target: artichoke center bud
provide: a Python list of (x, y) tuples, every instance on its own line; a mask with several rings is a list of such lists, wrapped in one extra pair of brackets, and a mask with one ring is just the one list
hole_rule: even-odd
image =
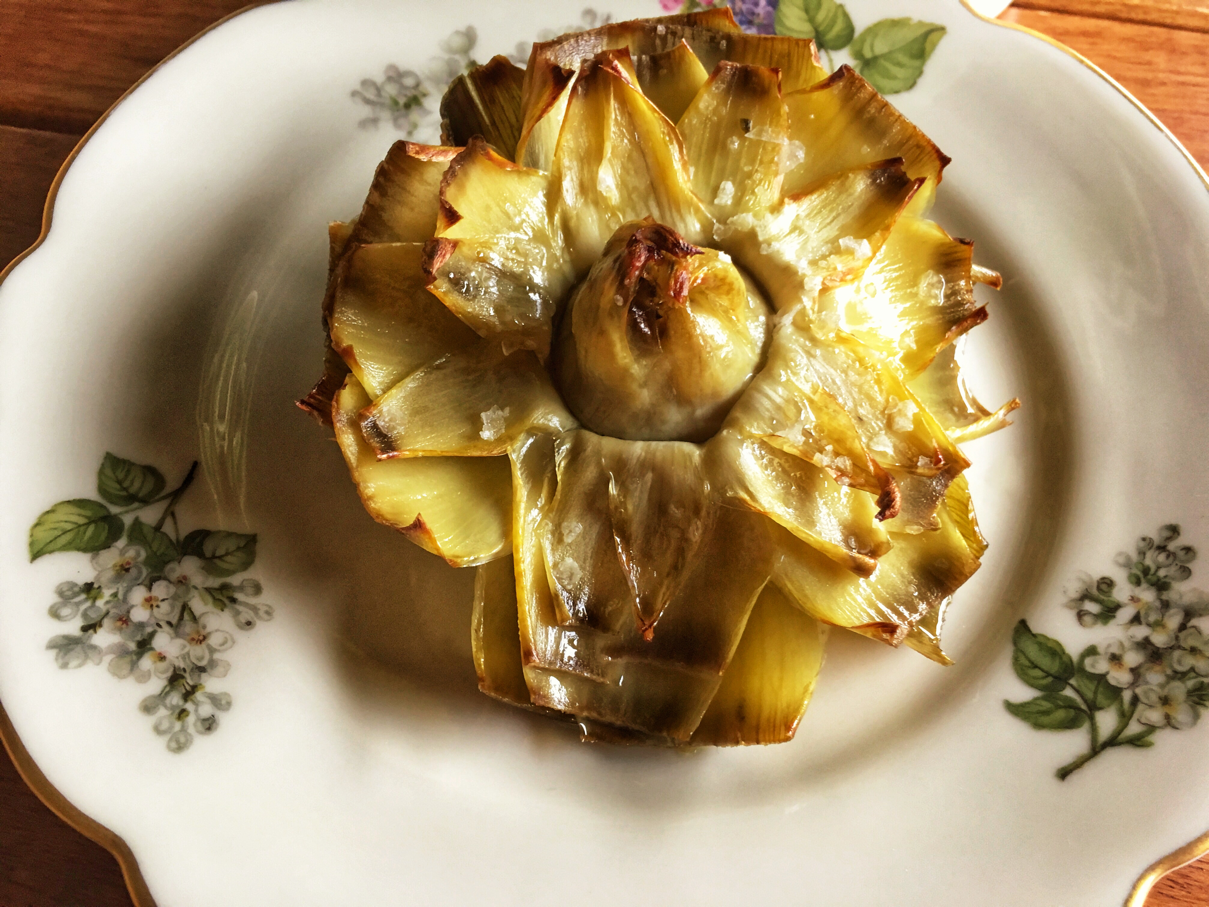
[(585, 280), (577, 287), (563, 313), (551, 357), (552, 372), (567, 405), (586, 428), (599, 434), (630, 440), (675, 440), (700, 442), (713, 436), (762, 363), (769, 337), (769, 307), (760, 294), (723, 253), (690, 245), (676, 231), (648, 219), (619, 227)]

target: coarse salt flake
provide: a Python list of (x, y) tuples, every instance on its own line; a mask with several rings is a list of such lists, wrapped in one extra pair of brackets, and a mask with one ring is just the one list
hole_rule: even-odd
[(493, 405), (489, 410), (481, 413), (482, 429), (479, 434), (481, 438), (487, 441), (494, 441), (503, 436), (506, 426), (506, 420), (510, 410), (506, 407), (501, 409), (498, 405)]

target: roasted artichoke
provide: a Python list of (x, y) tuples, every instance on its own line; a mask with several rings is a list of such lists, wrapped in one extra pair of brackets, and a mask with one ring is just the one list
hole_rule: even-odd
[(359, 217), (331, 226), (331, 271), (322, 313), (329, 343), (325, 375), (302, 405), (331, 422), (367, 511), (454, 566), (477, 566), (472, 647), (481, 688), (501, 700), (573, 716), (585, 739), (691, 745), (773, 743), (792, 738), (816, 682), (828, 626), (841, 627), (946, 662), (938, 636), (950, 595), (977, 570), (984, 549), (963, 472), (970, 463), (956, 444), (1003, 426), (1016, 400), (991, 414), (968, 394), (953, 358), (953, 341), (986, 318), (972, 287), (999, 277), (972, 264), (972, 247), (925, 218), (948, 158), (850, 68), (823, 71), (811, 40), (742, 34), (725, 7), (696, 14), (616, 24), (536, 45), (525, 71), (500, 57), (457, 78), (441, 103), (445, 148), (397, 142), (378, 169)]

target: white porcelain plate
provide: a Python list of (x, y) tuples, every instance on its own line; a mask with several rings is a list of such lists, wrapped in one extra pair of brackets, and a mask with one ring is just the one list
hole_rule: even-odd
[[(6, 279), (0, 292), (3, 401), (0, 405), (0, 695), (21, 747), (67, 800), (128, 844), (160, 905), (557, 904), (1076, 905), (1119, 905), (1147, 866), (1209, 829), (1209, 730), (1194, 723), (1209, 704), (1206, 580), (1195, 550), (1209, 545), (1209, 193), (1202, 173), (1133, 101), (1084, 62), (1034, 36), (981, 20), (953, 0), (845, 0), (856, 33), (882, 31), (831, 56), (866, 66), (876, 45), (886, 71), (922, 74), (892, 100), (952, 157), (933, 215), (953, 234), (976, 238), (979, 262), (1006, 275), (966, 353), (974, 385), (985, 400), (1023, 399), (1015, 427), (970, 445), (972, 486), (990, 548), (981, 571), (959, 592), (944, 634), (955, 668), (836, 633), (816, 696), (794, 743), (776, 747), (682, 753), (581, 745), (565, 727), (506, 708), (477, 693), (469, 652), (470, 571), (453, 571), (365, 515), (334, 442), (293, 406), (319, 372), (327, 222), (356, 214), (375, 165), (398, 137), (433, 138), (439, 87), (449, 70), (591, 20), (660, 14), (658, 0), (606, 0), (593, 13), (551, 2), (301, 0), (252, 9), (210, 32), (160, 68), (106, 118), (62, 179), (49, 236)], [(109, 591), (151, 569), (194, 585), (188, 634), (145, 644), (131, 626), (156, 606), (153, 587), (130, 614), (106, 613)], [(206, 665), (205, 686), (185, 702), (172, 665)], [(757, 27), (775, 3), (733, 0), (740, 18)], [(904, 33), (901, 16), (945, 27)], [(81, 553), (123, 533), (114, 550)], [(195, 482), (174, 496), (195, 459)]]

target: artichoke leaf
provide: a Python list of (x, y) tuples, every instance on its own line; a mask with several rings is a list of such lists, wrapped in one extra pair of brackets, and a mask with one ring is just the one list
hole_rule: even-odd
[(554, 389), (549, 377), (532, 352), (522, 350), (507, 353), (497, 344), (480, 341), (475, 346), (442, 357), (417, 370), (389, 390), (361, 413), (362, 431), (380, 458), (447, 456), (502, 456), (520, 434), (535, 428), (556, 432), (573, 428), (576, 424)]
[(838, 484), (826, 471), (803, 459), (757, 439), (745, 439), (724, 431), (709, 443), (710, 474), (716, 486), (726, 490), (752, 509), (765, 515), (842, 566), (860, 575), (868, 576), (875, 571), (876, 559), (890, 550), (890, 541), (885, 530), (877, 522), (879, 506), (873, 495)]
[(461, 149), (423, 145), (406, 141), (396, 141), (377, 168), (367, 197), (349, 241), (358, 244), (385, 242), (424, 242), (434, 236), (437, 223), (440, 183), (448, 165)]
[(813, 692), (823, 662), (827, 628), (793, 605), (776, 586), (768, 585), (762, 592), (751, 612), (738, 647), (706, 712), (691, 739), (691, 745), (761, 745), (786, 742), (793, 738)]
[(763, 214), (740, 213), (715, 226), (713, 235), (722, 249), (728, 252), (766, 288), (777, 311), (812, 301), (823, 285), (843, 283), (860, 275), (886, 239), (897, 218), (920, 184), (907, 176), (899, 160), (889, 160), (846, 171), (781, 201), (780, 205)]
[(480, 690), (488, 695), (512, 704), (527, 707), (531, 703), (524, 676), (519, 638), (517, 602), (513, 557), (507, 556), (480, 566), (476, 570), (471, 629), (472, 653)]
[(638, 56), (633, 60), (641, 90), (671, 122), (678, 122), (706, 82), (708, 73), (683, 39), (670, 50)]
[(340, 260), (356, 226), (358, 218), (354, 218), (352, 221), (346, 222), (336, 221), (330, 222), (328, 227), (329, 243), (329, 259), (328, 276), (330, 280)]
[(913, 210), (922, 213), (927, 210), (944, 168), (950, 161), (934, 143), (849, 66), (845, 64), (825, 81), (804, 90), (786, 93), (785, 102), (788, 109), (790, 138), (801, 143), (808, 151), (801, 163), (786, 173), (783, 190), (788, 196), (838, 172), (890, 158), (902, 158), (908, 178), (927, 180), (913, 201)]
[(960, 371), (958, 344), (952, 344), (942, 349), (925, 369), (908, 382), (912, 391), (953, 440), (960, 443), (990, 434), (1012, 423), (1008, 416), (1020, 406), (1020, 401), (1014, 398), (992, 412), (979, 402), (970, 390)]
[(477, 336), (425, 288), (426, 278), (421, 267), (424, 256), (422, 243), (378, 243), (350, 248), (334, 275), (329, 331), (332, 344), (373, 400), (379, 397), (399, 381), (417, 369), (450, 352), (466, 348), (477, 341)]
[(533, 349), (543, 360), (549, 350), (551, 326), (558, 303), (568, 290), (572, 277), (557, 223), (552, 223), (548, 211), (549, 176), (539, 171), (521, 168), (493, 152), (483, 139), (477, 137), (451, 162), (441, 185), (438, 236), (429, 242), (424, 266), (431, 292), (480, 336), (497, 338), (517, 348)]
[[(871, 350), (849, 335), (838, 331), (827, 339), (816, 337), (801, 341), (794, 362), (800, 384), (822, 390), (833, 396), (848, 413), (865, 447), (876, 462), (885, 468), (929, 477), (945, 470), (954, 476), (969, 467), (969, 462), (946, 434), (942, 427), (914, 395), (894, 369)], [(782, 330), (787, 338), (802, 329), (796, 323), (783, 325)]]
[(334, 400), (333, 414), (336, 436), (366, 510), (377, 521), (399, 530), (415, 543), (457, 567), (480, 564), (508, 554), (511, 548), (511, 483), (508, 462), (502, 458), (434, 458), (380, 461), (362, 434), (357, 415), (369, 402), (369, 396), (351, 374)]
[(780, 71), (725, 61), (720, 62), (678, 122), (691, 169), (693, 190), (704, 201), (716, 220), (724, 221), (740, 211), (754, 212), (767, 209), (780, 199), (784, 157), (788, 151), (787, 116), (780, 89)]
[[(917, 625), (927, 626), (930, 614), (977, 570), (980, 564), (945, 507), (937, 508), (939, 529), (917, 533), (891, 533), (893, 548), (878, 560), (876, 571), (869, 577), (858, 577), (783, 530), (778, 538), (782, 556), (772, 579), (792, 601), (816, 619), (897, 646), (903, 642)], [(927, 656), (943, 662), (944, 658), (924, 652)]]
[(897, 220), (887, 239), (858, 281), (825, 290), (820, 299), (820, 308), (834, 311), (843, 330), (897, 363), (900, 371), (909, 376), (922, 372), (941, 349), (987, 318), (986, 310), (974, 298), (971, 276), (973, 243), (953, 239), (936, 223), (905, 215)]
[(448, 145), (463, 147), (476, 135), (482, 137), (506, 157), (513, 158), (519, 141), (523, 124), (522, 95), (524, 71), (503, 56), (496, 56), (487, 63), (460, 75), (449, 85), (440, 102), (440, 112), (442, 119), (442, 141)]
[(952, 596), (941, 599), (929, 607), (924, 615), (908, 632), (902, 641), (905, 645), (928, 658), (944, 666), (949, 666), (954, 663), (941, 647), (941, 631), (948, 609), (952, 602)]
[(625, 223), (649, 216), (678, 232), (686, 241), (699, 243), (706, 234), (707, 214), (691, 189), (684, 147), (676, 129), (640, 91), (620, 57), (607, 55), (587, 62), (573, 86), (557, 144), (552, 173), (556, 217), (560, 219), (577, 277), (583, 276), (600, 257), (609, 239)]
[(345, 362), (332, 348), (330, 338), (325, 338), (324, 370), (320, 378), (307, 395), (296, 402), (298, 407), (324, 425), (331, 427), (333, 403), (350, 372)]

